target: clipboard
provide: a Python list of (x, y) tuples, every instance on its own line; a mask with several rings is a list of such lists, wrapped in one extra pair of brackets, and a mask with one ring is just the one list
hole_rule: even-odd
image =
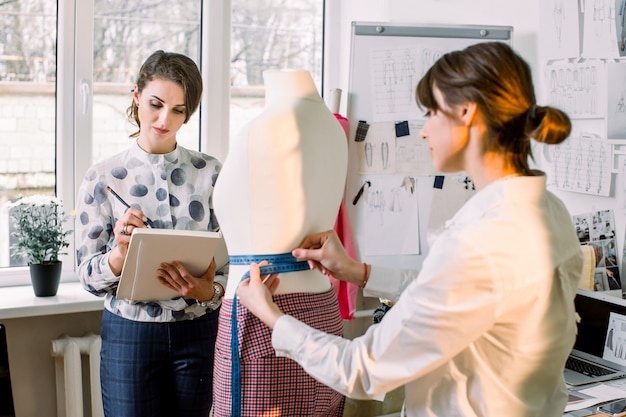
[(163, 262), (170, 263), (174, 261), (180, 261), (193, 276), (199, 276), (206, 272), (214, 256), (218, 270), (228, 263), (228, 255), (226, 245), (221, 232), (216, 232), (172, 229), (138, 228), (133, 230), (117, 290), (116, 297), (132, 302), (143, 301), (160, 301), (181, 297), (179, 293), (163, 285), (156, 276), (156, 271)]

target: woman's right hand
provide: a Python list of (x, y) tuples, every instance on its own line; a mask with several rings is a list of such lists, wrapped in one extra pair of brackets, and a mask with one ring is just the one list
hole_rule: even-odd
[(137, 228), (141, 228), (145, 227), (144, 222), (146, 217), (142, 211), (135, 208), (131, 207), (117, 220), (113, 231), (116, 245), (110, 252), (108, 262), (113, 273), (118, 277), (121, 273), (133, 230)]
[(312, 268), (318, 269), (325, 274), (330, 274), (337, 279), (353, 283), (357, 285), (361, 285), (363, 280), (363, 265), (349, 256), (346, 251), (334, 230), (312, 234), (306, 237), (300, 245), (300, 246), (292, 251), (292, 255), (300, 260), (307, 260)]

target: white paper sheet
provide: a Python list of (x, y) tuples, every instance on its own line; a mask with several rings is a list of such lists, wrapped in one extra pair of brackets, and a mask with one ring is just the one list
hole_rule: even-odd
[(588, 408), (601, 403), (617, 399), (626, 398), (626, 391), (615, 387), (604, 384), (600, 384), (591, 387), (578, 390), (580, 392), (591, 397), (590, 399), (583, 401), (578, 401), (567, 405), (565, 409), (566, 412)]
[(592, 134), (582, 136), (572, 136), (561, 144), (552, 146), (548, 148), (550, 162), (549, 185), (562, 190), (601, 196), (609, 196), (611, 191), (612, 167), (612, 150), (611, 145), (606, 139), (602, 139)]
[(603, 118), (606, 114), (607, 100), (607, 89), (608, 77), (606, 63), (599, 60), (584, 60), (586, 61), (571, 63), (558, 61), (546, 66), (546, 82), (549, 104), (566, 112), (571, 119), (580, 119)]
[(583, 41), (582, 56), (586, 58), (618, 58), (620, 55), (618, 48), (617, 20), (621, 18), (616, 7), (616, 0), (591, 0), (584, 2), (583, 27)]
[(607, 129), (607, 139), (626, 139), (626, 63), (622, 62), (610, 62), (607, 66), (607, 82), (609, 87), (608, 92), (607, 115), (606, 119)]
[(394, 175), (368, 178), (371, 184), (364, 198), (363, 208), (365, 212), (365, 245), (364, 249), (365, 255), (371, 256), (380, 255), (411, 255), (420, 253), (417, 192), (414, 188), (412, 193), (403, 185), (405, 177)]
[(542, 35), (542, 40), (539, 45), (545, 55), (551, 59), (568, 58), (574, 58), (580, 56), (580, 45), (581, 41), (580, 26), (580, 20), (582, 19), (579, 8), (579, 2), (575, 1), (561, 0), (544, 0), (539, 2), (539, 14), (540, 32)]

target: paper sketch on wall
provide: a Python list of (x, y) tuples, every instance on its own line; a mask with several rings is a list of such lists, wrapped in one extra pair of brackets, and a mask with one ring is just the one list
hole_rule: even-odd
[(443, 55), (444, 51), (438, 49), (424, 48), (421, 53), (420, 69), (419, 78), (423, 77), (429, 68)]
[(540, 32), (542, 35), (542, 41), (538, 43), (542, 51), (543, 55), (551, 59), (574, 58), (580, 56), (580, 22), (582, 18), (579, 9), (579, 2), (566, 0), (544, 0), (539, 3)]
[(581, 244), (590, 246), (594, 249), (596, 262), (594, 276), (594, 290), (610, 290), (621, 289), (621, 282), (620, 273), (617, 260), (617, 244), (615, 228), (614, 215), (611, 209), (596, 211), (572, 216), (576, 231)]
[(612, 162), (611, 145), (605, 140), (594, 134), (583, 134), (579, 136), (573, 135), (561, 144), (546, 147), (548, 154), (547, 158), (550, 165), (548, 180), (548, 185), (561, 190), (595, 195), (610, 196)]
[(589, 0), (584, 2), (583, 19), (584, 30), (583, 31), (583, 44), (581, 56), (585, 58), (616, 58), (620, 56), (617, 45), (617, 21), (618, 15), (617, 10), (622, 0)]
[(419, 121), (409, 121), (410, 134), (409, 135), (396, 138), (396, 172), (408, 175), (419, 176), (437, 175), (441, 173), (434, 168), (428, 142), (421, 138), (420, 132), (423, 126), (423, 122)]
[(363, 174), (402, 174), (415, 176), (434, 175), (441, 174), (433, 166), (430, 150), (427, 142), (421, 138), (420, 133), (423, 125), (422, 121), (407, 121), (409, 134), (396, 137), (395, 122), (380, 122), (369, 125), (366, 138), (356, 144), (358, 159), (358, 173)]
[(420, 55), (415, 47), (400, 47), (396, 48), (376, 49), (370, 50), (370, 63), (372, 96), (373, 122), (404, 120), (416, 120), (420, 115), (415, 100), (415, 88), (423, 73), (424, 61), (430, 67), (438, 55), (423, 51)]
[(608, 91), (608, 100), (606, 124), (607, 128), (607, 135), (608, 139), (626, 139), (626, 63), (622, 62), (612, 62), (607, 65), (607, 82), (611, 87)]
[(546, 83), (549, 95), (548, 99), (549, 104), (563, 110), (573, 119), (580, 119), (601, 118), (605, 117), (607, 102), (607, 75), (606, 64), (601, 61), (587, 61), (578, 63), (556, 62), (546, 66)]
[(379, 123), (373, 123), (369, 126), (366, 138), (362, 141), (357, 143), (359, 173), (386, 173), (390, 174), (396, 172), (396, 149), (395, 124), (392, 122), (383, 122)]
[(411, 255), (420, 253), (419, 237), (417, 192), (414, 187), (408, 186), (404, 176), (391, 176), (369, 177), (366, 179), (371, 182), (367, 194), (363, 196), (365, 202), (362, 206), (365, 211), (365, 232), (364, 253), (369, 256), (384, 255)]

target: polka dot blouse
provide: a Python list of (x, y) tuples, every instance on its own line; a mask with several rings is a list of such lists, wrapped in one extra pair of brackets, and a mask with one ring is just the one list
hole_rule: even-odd
[[(113, 233), (115, 223), (127, 208), (106, 189), (108, 185), (131, 206), (142, 210), (156, 228), (215, 231), (219, 229), (212, 207), (212, 191), (221, 166), (218, 160), (205, 154), (178, 146), (173, 152), (166, 154), (149, 154), (142, 150), (135, 142), (129, 149), (96, 164), (88, 170), (79, 191), (76, 212), (77, 261), (79, 278), (86, 290), (96, 295), (105, 297), (105, 308), (118, 315), (132, 320), (162, 322), (190, 319), (205, 314), (206, 308), (198, 305), (195, 301), (181, 298), (166, 301), (132, 304), (114, 297), (120, 277), (114, 275), (108, 264), (108, 253), (116, 244)], [(225, 276), (216, 276), (216, 281), (226, 286)]]

